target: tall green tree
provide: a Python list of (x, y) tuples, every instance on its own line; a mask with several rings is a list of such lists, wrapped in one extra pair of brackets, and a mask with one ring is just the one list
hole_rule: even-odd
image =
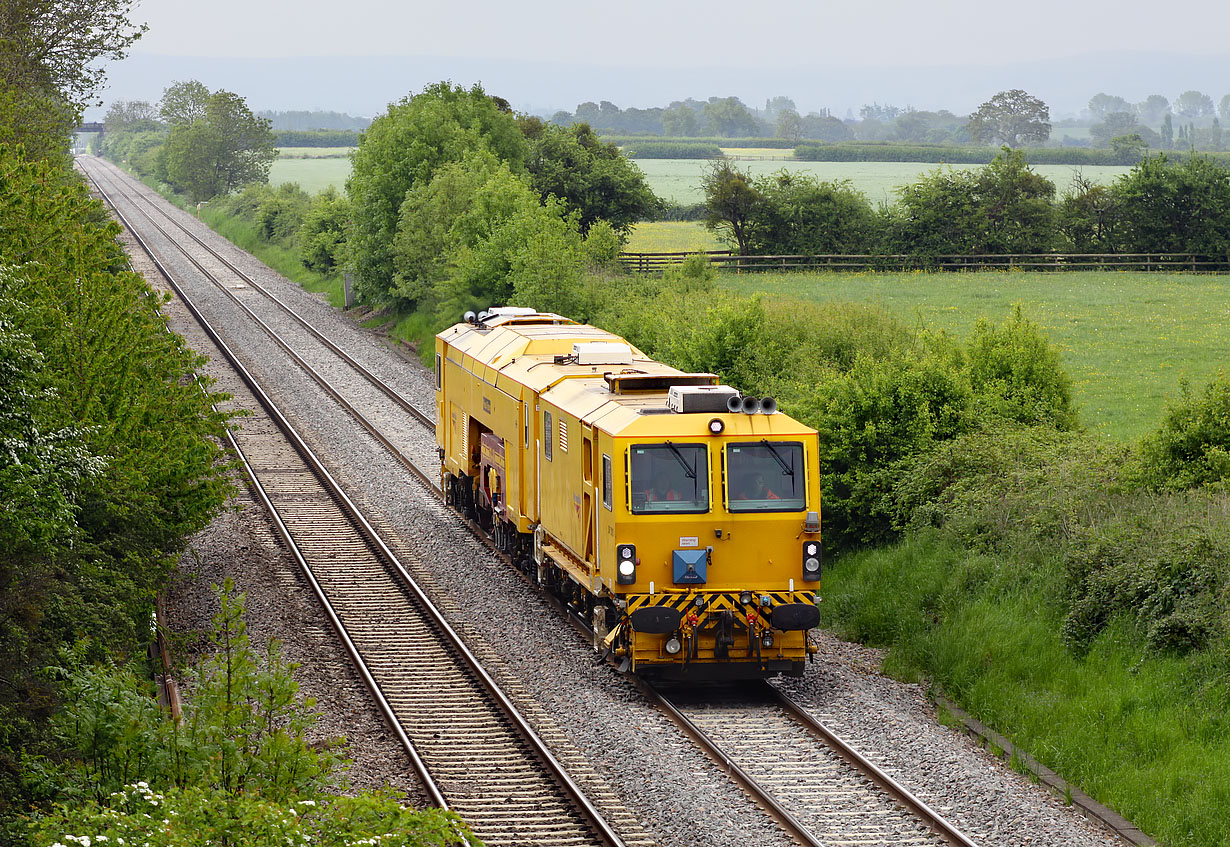
[(579, 123), (568, 127), (546, 126), (530, 141), (526, 167), (531, 186), (543, 197), (555, 196), (567, 211), (577, 213), (581, 233), (585, 234), (597, 220), (606, 220), (623, 236), (637, 221), (653, 217), (662, 209), (662, 201), (654, 195), (640, 169), (623, 155), (616, 145), (602, 141), (586, 123)]
[(97, 92), (104, 85), (106, 72), (102, 59), (123, 59), (129, 46), (145, 32), (145, 25), (133, 25), (129, 19), (134, 0), (56, 0), (5, 0), (0, 6), (0, 79), (17, 90), (44, 95), (56, 95), (74, 117), (93, 102)]
[(161, 152), (162, 164), (167, 182), (196, 201), (203, 201), (232, 191), (245, 184), (266, 181), (270, 166), (277, 153), (269, 121), (253, 114), (241, 96), (219, 89), (206, 100), (202, 115), (189, 123), (174, 123)]
[(1010, 147), (1015, 148), (1027, 143), (1041, 143), (1049, 138), (1051, 127), (1048, 107), (1044, 102), (1020, 89), (999, 92), (972, 113), (967, 125), (970, 138), (975, 141), (991, 141), (998, 140)]
[(1197, 120), (1210, 117), (1215, 113), (1214, 103), (1211, 97), (1197, 90), (1188, 90), (1179, 95), (1173, 102), (1172, 107), (1179, 116), (1192, 120)]
[(1123, 207), (1123, 248), (1130, 252), (1153, 253), (1189, 253), (1220, 257), (1230, 256), (1230, 170), (1206, 156), (1192, 155), (1179, 162), (1170, 161), (1163, 153), (1145, 159), (1114, 183), (1114, 189)]
[(761, 134), (761, 127), (759, 122), (749, 109), (735, 96), (723, 98), (712, 97), (702, 108), (702, 115), (714, 134), (724, 137), (753, 137)]
[(437, 168), (460, 159), (469, 151), (485, 147), (517, 173), (523, 171), (528, 145), (511, 111), (503, 108), (478, 85), (467, 89), (442, 81), (394, 104), (361, 135), (346, 188), (352, 203), (353, 223), (348, 245), (359, 297), (373, 303), (388, 300), (396, 271), (392, 247), (400, 209), (411, 187), (429, 184)]
[(208, 88), (198, 80), (175, 81), (164, 90), (159, 106), (160, 117), (165, 122), (172, 125), (190, 125), (205, 118), (208, 102), (212, 95)]
[(705, 196), (705, 226), (727, 242), (733, 244), (741, 256), (748, 253), (751, 222), (758, 206), (762, 201), (762, 196), (756, 188), (750, 175), (724, 159), (716, 161), (705, 170), (701, 179), (701, 188)]

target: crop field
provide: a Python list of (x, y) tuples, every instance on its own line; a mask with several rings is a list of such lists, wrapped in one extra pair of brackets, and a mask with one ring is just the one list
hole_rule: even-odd
[[(810, 162), (766, 159), (757, 161), (739, 161), (737, 166), (757, 176), (775, 172), (784, 168), (793, 172), (809, 173), (824, 181), (848, 180), (874, 203), (893, 202), (896, 198), (896, 191), (939, 167), (935, 164), (902, 162)], [(702, 202), (703, 195), (699, 187), (700, 175), (711, 161), (700, 159), (639, 159), (634, 163), (643, 170), (654, 193), (666, 200), (684, 205)], [(1070, 186), (1076, 167), (1069, 165), (1033, 165), (1034, 171), (1052, 180), (1061, 194)], [(1126, 166), (1085, 166), (1078, 169), (1087, 178), (1098, 183), (1108, 183), (1131, 169)], [(976, 169), (980, 165), (952, 165), (955, 170)]]
[[(288, 182), (296, 182), (308, 193), (315, 194), (331, 186), (342, 192), (351, 168), (350, 159), (342, 157), (313, 156), (309, 158), (277, 158), (270, 167), (269, 184), (275, 187)], [(284, 148), (290, 150), (303, 150), (324, 151), (338, 148)]]
[(339, 158), (346, 159), (357, 148), (349, 147), (279, 147), (278, 152), (279, 159), (328, 158)]
[(1230, 275), (1198, 275), (1120, 272), (1029, 273), (1022, 272), (813, 274), (805, 273), (720, 275), (720, 284), (747, 293), (761, 292), (826, 302), (857, 302), (875, 305), (908, 322), (965, 338), (980, 317), (999, 324), (1018, 302), (1027, 316), (1042, 327), (1060, 349), (1066, 369), (1071, 375), (1083, 422), (1091, 429), (1118, 440), (1136, 439), (1158, 426), (1166, 403), (1178, 396), (1180, 381), (1188, 378), (1196, 389), (1230, 360)]
[(699, 223), (683, 221), (659, 221), (634, 224), (625, 249), (630, 252), (699, 252), (729, 249), (716, 236)]

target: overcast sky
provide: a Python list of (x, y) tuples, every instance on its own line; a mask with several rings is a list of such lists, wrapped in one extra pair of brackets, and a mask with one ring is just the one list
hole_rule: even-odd
[(127, 61), (111, 64), (105, 99), (156, 99), (171, 80), (197, 78), (212, 88), (224, 87), (246, 97), (255, 109), (329, 109), (372, 116), (389, 103), (442, 78), (466, 85), (477, 81), (521, 110), (547, 114), (589, 100), (610, 100), (623, 107), (665, 106), (677, 98), (737, 95), (753, 106), (778, 93), (793, 98), (802, 112), (829, 107), (838, 116), (856, 114), (861, 104), (877, 102), (967, 113), (998, 90), (1022, 87), (1051, 104), (1053, 117), (1077, 114), (1099, 90), (1137, 101), (1154, 92), (1171, 98), (1192, 87), (1218, 98), (1230, 91), (1230, 5), (1221, 0), (1117, 0), (1031, 0), (1027, 3), (905, 0), (823, 0), (757, 6), (750, 0), (522, 0), (440, 0), (393, 3), (376, 0), (214, 0), (206, 5), (173, 0), (138, 0), (132, 19), (150, 25)]
[(824, 64), (968, 64), (999, 63), (1121, 49), (1225, 53), (1230, 6), (1218, 0), (1157, 2), (1152, 0), (1032, 0), (1026, 3), (902, 0), (852, 0), (755, 4), (746, 0), (624, 0), (596, 3), (579, 0), (475, 0), (396, 3), (377, 0), (306, 0), (293, 3), (258, 0), (212, 0), (208, 5), (171, 0), (142, 0), (133, 15), (151, 26), (135, 51), (190, 56), (263, 57), (385, 54), (582, 61), (590, 64), (679, 66), (712, 65), (755, 67)]

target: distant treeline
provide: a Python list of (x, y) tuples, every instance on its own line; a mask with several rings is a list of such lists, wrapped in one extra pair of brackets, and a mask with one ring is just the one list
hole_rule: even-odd
[(277, 146), (282, 147), (358, 147), (359, 132), (351, 130), (283, 130), (275, 132)]
[[(1000, 152), (1001, 148), (887, 144), (844, 144), (824, 145), (808, 144), (795, 147), (795, 158), (807, 161), (842, 162), (903, 162), (965, 164), (989, 164)], [(1086, 148), (1034, 148), (1021, 150), (1029, 164), (1088, 165), (1134, 165), (1141, 157), (1142, 150), (1129, 150), (1126, 157), (1114, 150)], [(1230, 161), (1230, 153), (1207, 153), (1202, 155), (1223, 161)], [(1168, 155), (1172, 160), (1183, 160), (1187, 154), (1171, 151)]]
[(348, 114), (329, 111), (278, 111), (266, 110), (257, 112), (257, 115), (270, 120), (272, 129), (276, 132), (286, 130), (291, 131), (314, 130), (343, 130), (360, 131), (366, 129), (371, 122), (369, 118), (352, 116)]
[(612, 135), (603, 134), (601, 138), (605, 142), (613, 143), (622, 148), (650, 149), (644, 145), (653, 144), (706, 144), (722, 148), (759, 148), (790, 149), (795, 147), (799, 142), (781, 138), (757, 137), (738, 137), (734, 138), (712, 137), (691, 137)]

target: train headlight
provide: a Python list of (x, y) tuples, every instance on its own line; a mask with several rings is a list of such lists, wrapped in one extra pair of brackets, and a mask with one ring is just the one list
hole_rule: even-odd
[(636, 582), (636, 572), (637, 562), (635, 546), (628, 544), (621, 544), (616, 546), (617, 570), (616, 579), (618, 584), (632, 584)]
[(718, 435), (724, 431), (724, 422), (718, 418), (712, 418), (708, 424), (708, 429), (711, 434)]
[(773, 635), (769, 632), (765, 632), (761, 639), (761, 643), (764, 647), (769, 648), (773, 647), (774, 641)]
[(665, 649), (668, 654), (675, 655), (681, 651), (681, 644), (678, 637), (676, 635), (672, 635), (665, 644)]
[(754, 595), (749, 591), (743, 591), (740, 595), (739, 600), (741, 604), (745, 606), (753, 604)]
[(803, 577), (805, 581), (818, 581), (821, 577), (823, 553), (820, 543), (816, 541), (806, 541), (803, 545)]

